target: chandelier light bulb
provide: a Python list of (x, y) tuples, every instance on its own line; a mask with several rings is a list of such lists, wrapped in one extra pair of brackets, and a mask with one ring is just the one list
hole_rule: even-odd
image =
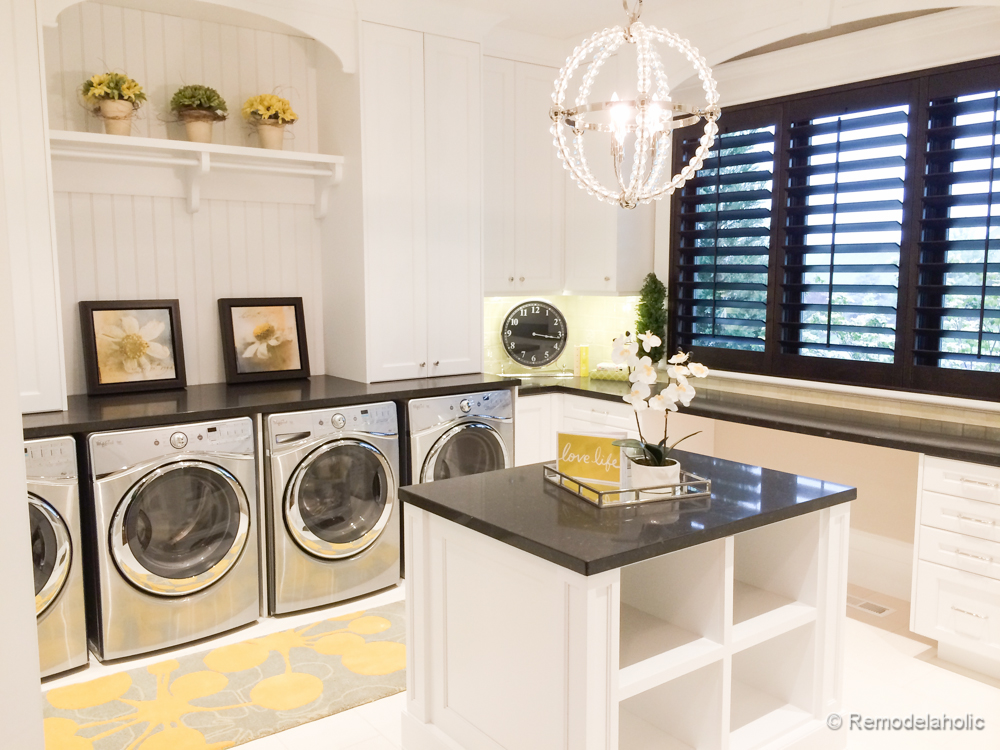
[[(706, 61), (688, 41), (666, 30), (644, 25), (638, 20), (643, 4), (639, 0), (634, 11), (629, 9), (628, 0), (623, 0), (629, 23), (598, 32), (575, 49), (560, 72), (552, 97), (554, 104), (550, 112), (553, 123), (551, 130), (559, 157), (580, 187), (601, 200), (627, 208), (659, 199), (683, 186), (701, 166), (718, 133), (716, 122), (721, 113), (716, 85)], [(591, 89), (602, 67), (625, 44), (635, 44), (637, 63), (637, 94), (634, 100), (620, 100), (617, 93), (607, 102), (590, 102)], [(664, 44), (686, 57), (698, 74), (705, 92), (705, 105), (698, 108), (673, 102), (659, 53), (655, 45)], [(588, 131), (611, 138), (611, 151), (617, 184), (616, 189), (608, 189), (594, 177), (587, 159), (585, 135)], [(695, 155), (679, 174), (670, 176), (672, 130), (697, 123), (705, 119), (705, 130)], [(568, 106), (569, 87), (574, 74), (585, 65), (573, 106)], [(628, 135), (634, 136), (634, 152), (630, 171), (625, 164), (625, 143)], [(590, 115), (605, 112), (610, 121), (599, 122)]]

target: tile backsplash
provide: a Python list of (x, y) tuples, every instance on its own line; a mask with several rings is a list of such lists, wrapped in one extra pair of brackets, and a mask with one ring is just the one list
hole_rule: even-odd
[[(615, 297), (607, 296), (566, 296), (521, 297), (489, 297), (485, 299), (485, 372), (501, 374), (517, 374), (567, 372), (572, 374), (575, 345), (589, 344), (589, 360), (592, 368), (601, 362), (610, 361), (611, 345), (614, 338), (627, 330), (632, 331), (635, 326), (638, 296)], [(526, 368), (514, 362), (504, 353), (500, 339), (501, 325), (509, 310), (529, 299), (543, 299), (558, 308), (567, 319), (568, 339), (565, 353), (553, 364), (540, 368)]]

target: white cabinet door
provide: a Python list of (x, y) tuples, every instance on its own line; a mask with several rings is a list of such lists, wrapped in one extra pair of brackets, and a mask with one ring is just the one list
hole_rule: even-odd
[(424, 34), (366, 22), (362, 24), (361, 72), (363, 137), (362, 150), (365, 203), (365, 271), (368, 380), (381, 381), (419, 377), (427, 374), (427, 323), (426, 192), (424, 125)]
[(506, 296), (516, 294), (514, 270), (514, 252), (516, 228), (515, 145), (515, 73), (516, 65), (513, 61), (490, 57), (483, 57), (484, 124), (484, 143), (483, 158), (484, 180), (483, 190), (484, 204), (484, 266), (485, 294), (493, 296)]
[(482, 236), (482, 107), (479, 44), (431, 35), (424, 35), (424, 78), (426, 123), (427, 223), (427, 372), (431, 376), (481, 372), (482, 367), (483, 335)]
[(565, 178), (563, 169), (552, 143), (550, 111), (557, 69), (517, 62), (515, 73), (515, 141), (516, 224), (514, 258), (516, 294), (561, 292), (563, 285), (564, 221)]
[(515, 465), (519, 466), (546, 461), (556, 460), (556, 426), (554, 422), (555, 406), (559, 395), (538, 395), (527, 397), (518, 397), (515, 402)]

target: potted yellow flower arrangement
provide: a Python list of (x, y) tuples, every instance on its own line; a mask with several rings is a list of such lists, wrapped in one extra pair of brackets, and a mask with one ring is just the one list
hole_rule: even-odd
[(147, 98), (138, 82), (121, 73), (107, 72), (109, 73), (94, 75), (83, 83), (81, 91), (85, 101), (93, 110), (95, 114), (104, 120), (105, 132), (111, 135), (130, 135), (133, 114)]
[(201, 85), (188, 85), (177, 90), (171, 99), (170, 108), (184, 122), (188, 141), (206, 143), (212, 143), (212, 127), (215, 122), (224, 121), (228, 115), (227, 103), (214, 88)]
[(249, 98), (243, 105), (242, 112), (244, 119), (256, 127), (260, 144), (263, 148), (281, 150), (283, 146), (284, 125), (293, 123), (298, 119), (298, 115), (293, 111), (288, 100), (272, 94), (262, 94)]

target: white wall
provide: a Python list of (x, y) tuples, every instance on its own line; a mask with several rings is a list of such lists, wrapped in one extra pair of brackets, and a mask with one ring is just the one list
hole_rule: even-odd
[(239, 113), (244, 100), (258, 93), (275, 93), (288, 99), (301, 120), (289, 129), (293, 136), (286, 138), (285, 149), (306, 152), (317, 152), (315, 64), (316, 43), (310, 39), (284, 32), (274, 32), (90, 2), (69, 7), (58, 16), (58, 27), (44, 29), (50, 128), (57, 130), (103, 132), (102, 122), (88, 113), (79, 96), (80, 85), (87, 77), (110, 70), (126, 73), (142, 85), (148, 97), (133, 128), (133, 135), (184, 140), (183, 129), (169, 110), (169, 100), (181, 85), (202, 84), (216, 88), (228, 104), (230, 119), (215, 128), (215, 142), (233, 145), (256, 145), (256, 137)]
[[(222, 297), (301, 296), (304, 301), (312, 374), (325, 373), (320, 222), (313, 216), (313, 186), (310, 180), (242, 173), (210, 175), (203, 186), (200, 212), (187, 213), (181, 172), (168, 168), (56, 159), (53, 171), (67, 385), (69, 394), (86, 392), (78, 306), (81, 300), (180, 299), (188, 384), (224, 382), (217, 300)], [(184, 139), (179, 125), (169, 121), (168, 104), (174, 89), (186, 83), (203, 83), (217, 88), (229, 104), (230, 120), (215, 129), (215, 143), (256, 145), (238, 111), (244, 99), (255, 93), (274, 91), (290, 99), (301, 120), (291, 126), (285, 149), (316, 153), (320, 137), (316, 99), (316, 59), (333, 56), (309, 39), (280, 30), (268, 31), (89, 2), (67, 8), (59, 16), (59, 27), (44, 29), (50, 120), (53, 130), (100, 131), (101, 122), (87, 113), (77, 97), (78, 86), (90, 73), (122, 69), (144, 86), (150, 98), (133, 130), (133, 136)]]
[(196, 215), (188, 213), (182, 198), (56, 192), (55, 196), (68, 386), (70, 393), (86, 393), (78, 305), (81, 300), (145, 299), (179, 299), (188, 384), (224, 382), (217, 300), (224, 297), (303, 296), (308, 342), (313, 374), (324, 373), (324, 354), (319, 223), (314, 219), (312, 206), (240, 201), (207, 200)]
[[(33, 599), (32, 573), (20, 413), (17, 349), (8, 344), (5, 357), (0, 362), (0, 472), (3, 500), (0, 504), (0, 598), (0, 722), (3, 747), (21, 750), (42, 750), (41, 697), (38, 687), (39, 665)], [(44, 104), (34, 0), (0, 0), (0, 68), (8, 78), (9, 94), (17, 100), (25, 126), (20, 128), (17, 117), (0, 119), (0, 320), (12, 321), (19, 292), (12, 280), (12, 256), (36, 252), (51, 255), (51, 237), (48, 233), (49, 200), (47, 190), (34, 195), (39, 176), (45, 188), (48, 173), (44, 140)], [(44, 226), (31, 228), (30, 224), (40, 213)], [(26, 235), (39, 241), (25, 246)]]

